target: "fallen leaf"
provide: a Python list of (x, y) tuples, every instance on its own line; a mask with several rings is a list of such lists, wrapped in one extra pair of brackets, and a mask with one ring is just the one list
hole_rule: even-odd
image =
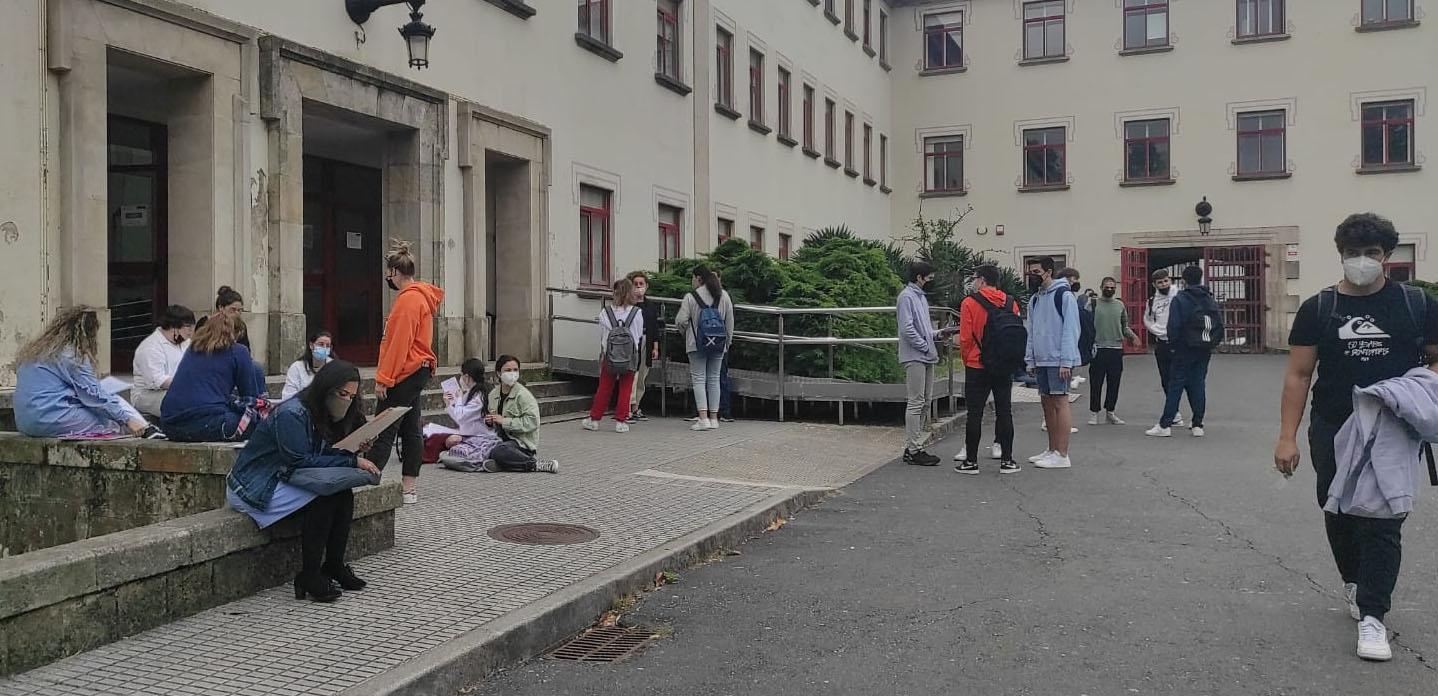
[(600, 616), (597, 626), (602, 627), (612, 627), (617, 626), (621, 615), (617, 612), (611, 610)]
[(768, 532), (772, 532), (781, 528), (787, 523), (787, 519), (782, 517), (776, 517), (768, 526), (765, 531)]

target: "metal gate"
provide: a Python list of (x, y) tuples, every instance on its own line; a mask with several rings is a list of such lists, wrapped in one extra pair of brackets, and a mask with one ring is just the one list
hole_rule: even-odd
[(1126, 353), (1132, 354), (1147, 352), (1149, 340), (1144, 321), (1144, 314), (1150, 294), (1148, 260), (1148, 250), (1141, 248), (1122, 248), (1121, 253), (1121, 283), (1120, 292), (1124, 302), (1131, 328), (1139, 338), (1138, 345), (1127, 345)]
[(1205, 282), (1223, 310), (1225, 338), (1220, 351), (1256, 353), (1264, 351), (1265, 295), (1266, 252), (1262, 246), (1242, 246), (1238, 247), (1206, 247), (1203, 251)]

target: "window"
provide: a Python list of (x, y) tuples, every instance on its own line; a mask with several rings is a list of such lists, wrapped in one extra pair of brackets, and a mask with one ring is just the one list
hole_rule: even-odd
[(1237, 15), (1236, 34), (1238, 38), (1250, 38), (1280, 35), (1286, 33), (1286, 26), (1284, 16), (1284, 0), (1237, 0)]
[(925, 49), (925, 68), (931, 70), (963, 66), (962, 46), (963, 42), (963, 12), (958, 12), (940, 13), (924, 15)]
[(872, 157), (871, 153), (872, 147), (872, 126), (868, 124), (864, 124), (863, 129), (863, 176), (866, 182), (872, 184)]
[(825, 103), (825, 155), (828, 160), (833, 160), (836, 152), (835, 147), (835, 104), (833, 100), (825, 98)]
[(779, 236), (779, 260), (789, 260), (791, 256), (792, 244), (792, 235), (781, 233)]
[(719, 218), (717, 228), (717, 235), (718, 243), (722, 244), (733, 237), (734, 221), (729, 219)]
[(1362, 105), (1362, 166), (1375, 167), (1412, 165), (1414, 161), (1413, 151), (1414, 101), (1403, 101)]
[(578, 32), (605, 44), (610, 44), (610, 35), (609, 0), (578, 0)]
[(581, 185), (580, 227), (580, 282), (581, 286), (608, 288), (611, 282), (610, 270), (612, 241), (611, 232), (610, 192), (593, 186)]
[(887, 164), (888, 140), (886, 135), (880, 134), (880, 141), (879, 165), (880, 173), (879, 182), (882, 187), (887, 187)]
[(1024, 59), (1030, 60), (1061, 57), (1065, 56), (1065, 0), (1043, 0), (1036, 2), (1028, 2), (1023, 5), (1024, 49)]
[(733, 104), (733, 71), (732, 52), (733, 34), (719, 27), (716, 31), (716, 80), (717, 94), (716, 99), (718, 104), (732, 110)]
[(1024, 130), (1024, 188), (1058, 187), (1066, 184), (1066, 129), (1062, 127)]
[(863, 25), (862, 30), (863, 46), (866, 48), (871, 48), (872, 0), (863, 0), (863, 8), (862, 15)]
[(1412, 280), (1416, 277), (1415, 250), (1415, 244), (1399, 244), (1383, 265), (1390, 280), (1397, 282), (1407, 282)]
[(681, 228), (682, 210), (676, 207), (660, 204), (658, 208), (658, 225), (660, 248), (659, 265), (661, 269), (665, 268), (668, 262), (682, 257)]
[(751, 247), (755, 250), (763, 252), (765, 249), (765, 231), (763, 227), (755, 226), (751, 226)]
[(963, 136), (928, 137), (924, 140), (925, 150), (926, 192), (963, 192)]
[(1282, 174), (1286, 172), (1285, 122), (1286, 112), (1280, 111), (1245, 113), (1238, 115), (1238, 161), (1237, 172), (1239, 176)]
[(806, 84), (803, 88), (802, 119), (803, 139), (803, 147), (809, 151), (815, 151), (814, 130), (814, 105), (815, 91), (813, 87)]
[(778, 133), (780, 137), (789, 137), (791, 132), (791, 98), (790, 94), (791, 84), (791, 74), (787, 69), (780, 67), (777, 71), (777, 99)]
[(845, 8), (844, 23), (846, 35), (854, 36), (855, 23), (854, 0), (845, 0)]
[(1125, 140), (1125, 181), (1143, 181), (1166, 180), (1170, 178), (1170, 123), (1168, 119), (1154, 119), (1156, 120), (1130, 121), (1124, 124)]
[(844, 164), (846, 169), (853, 170), (854, 161), (854, 115), (850, 112), (845, 111), (845, 139)]
[(1168, 0), (1124, 0), (1124, 49), (1138, 49), (1165, 46), (1169, 45), (1169, 13)]
[(879, 16), (879, 51), (879, 58), (882, 64), (887, 64), (888, 58), (887, 43), (889, 15), (881, 9)]
[(1412, 0), (1362, 0), (1362, 24), (1366, 25), (1405, 22), (1413, 21), (1414, 17), (1413, 4)]
[(679, 47), (679, 11), (678, 0), (658, 0), (656, 70), (661, 74), (677, 80), (682, 80), (681, 53)]
[(757, 50), (751, 49), (749, 53), (750, 119), (753, 123), (764, 124), (763, 91), (764, 55)]

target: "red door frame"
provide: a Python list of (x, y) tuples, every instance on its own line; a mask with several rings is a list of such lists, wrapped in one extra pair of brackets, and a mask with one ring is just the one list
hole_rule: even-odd
[(1149, 346), (1149, 339), (1144, 320), (1144, 315), (1151, 292), (1148, 265), (1148, 250), (1143, 248), (1126, 248), (1121, 249), (1121, 294), (1128, 316), (1131, 328), (1139, 338), (1138, 343), (1127, 345), (1126, 354), (1146, 353)]
[[(1267, 253), (1263, 246), (1204, 247), (1205, 283), (1222, 309), (1225, 328), (1224, 344), (1219, 350), (1229, 352), (1262, 352), (1265, 348), (1265, 296)], [(1241, 339), (1242, 345), (1233, 345)]]
[[(319, 229), (314, 230), (314, 242), (320, 249), (320, 268), (315, 268), (307, 264), (304, 270), (304, 284), (310, 287), (318, 286), (321, 292), (320, 325), (307, 327), (308, 332), (323, 329), (335, 334), (336, 354), (357, 365), (366, 366), (377, 364), (383, 329), (381, 280), (382, 272), (381, 260), (371, 268), (357, 269), (341, 266), (338, 250), (347, 242), (343, 237), (346, 231), (338, 229), (336, 211), (342, 209), (369, 217), (377, 224), (382, 213), (382, 201), (355, 200), (356, 192), (339, 190), (336, 180), (336, 170), (343, 168), (368, 171), (380, 178), (382, 173), (371, 168), (307, 155), (304, 162), (305, 168), (318, 168), (318, 188), (306, 190), (305, 205), (320, 207)], [(370, 327), (359, 334), (368, 337), (364, 343), (341, 337), (341, 321), (353, 321), (355, 317), (340, 317), (340, 298), (357, 285), (374, 283), (376, 303), (367, 317)], [(363, 248), (377, 253), (383, 243), (383, 234), (381, 230), (373, 234), (366, 234), (362, 240)]]

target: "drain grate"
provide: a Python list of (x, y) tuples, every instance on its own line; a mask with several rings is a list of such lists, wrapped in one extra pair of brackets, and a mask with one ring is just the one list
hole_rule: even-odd
[(585, 543), (596, 539), (601, 535), (597, 530), (581, 525), (554, 523), (523, 523), (499, 526), (491, 529), (487, 533), (491, 538), (505, 542), (529, 545), (561, 545)]
[(656, 638), (657, 634), (643, 627), (625, 627), (616, 626), (593, 628), (573, 638), (551, 653), (551, 657), (562, 660), (593, 662), (615, 662), (625, 659)]

